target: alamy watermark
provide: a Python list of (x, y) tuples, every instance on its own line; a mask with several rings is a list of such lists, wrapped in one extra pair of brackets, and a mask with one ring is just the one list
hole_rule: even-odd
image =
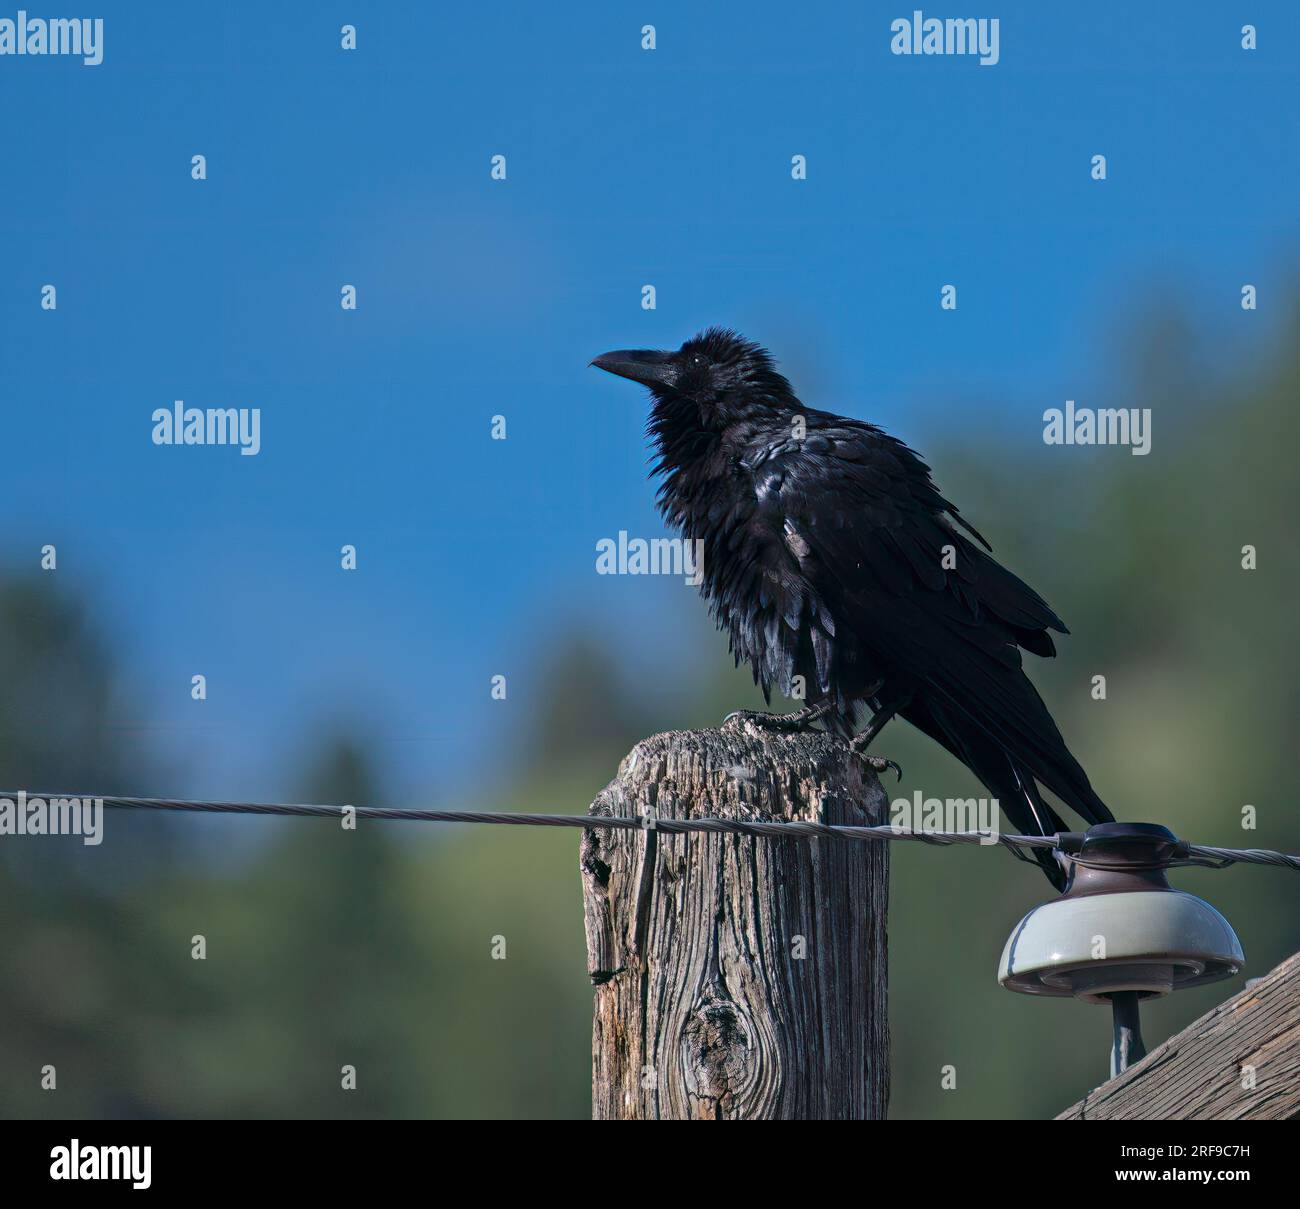
[(79, 56), (86, 66), (99, 65), (103, 60), (103, 32), (104, 22), (102, 18), (31, 18), (25, 10), (19, 10), (16, 18), (0, 17), (0, 55), (30, 56), (47, 55)]
[(910, 798), (898, 798), (890, 803), (890, 825), (895, 831), (930, 832), (980, 832), (982, 846), (998, 843), (999, 833), (999, 799), (979, 798), (925, 798), (918, 789)]
[(153, 424), (152, 440), (155, 445), (239, 445), (241, 455), (256, 455), (260, 450), (260, 408), (186, 408), (183, 400), (176, 400), (172, 409), (158, 408), (152, 414)]
[(996, 65), (1000, 58), (1000, 20), (996, 18), (926, 18), (921, 10), (914, 10), (910, 18), (902, 17), (891, 21), (891, 52), (895, 55), (978, 55), (980, 65)]
[(55, 1146), (50, 1150), (51, 1163), (49, 1173), (51, 1180), (106, 1180), (129, 1181), (134, 1189), (141, 1190), (151, 1188), (151, 1145), (127, 1145), (115, 1146), (84, 1143), (73, 1137), (68, 1145)]
[(31, 836), (78, 835), (86, 846), (98, 846), (103, 840), (103, 798), (62, 797), (54, 798), (28, 797), (26, 791), (19, 791), (17, 798), (0, 797), (0, 837), (12, 835)]
[(688, 586), (697, 586), (703, 581), (704, 540), (679, 537), (646, 539), (629, 537), (626, 531), (620, 529), (617, 538), (603, 538), (597, 541), (595, 569), (599, 575), (680, 575)]
[(1052, 408), (1043, 411), (1044, 443), (1050, 445), (1129, 445), (1133, 456), (1144, 456), (1151, 451), (1151, 408), (1077, 408), (1074, 400), (1067, 400), (1064, 409)]

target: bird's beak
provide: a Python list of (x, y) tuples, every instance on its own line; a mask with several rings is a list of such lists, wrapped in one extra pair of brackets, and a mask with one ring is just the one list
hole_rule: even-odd
[(607, 372), (647, 385), (671, 385), (676, 376), (676, 368), (670, 353), (652, 350), (616, 350), (596, 357), (590, 364)]

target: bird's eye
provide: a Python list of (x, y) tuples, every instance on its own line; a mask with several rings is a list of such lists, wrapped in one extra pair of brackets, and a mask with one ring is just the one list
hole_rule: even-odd
[(690, 369), (701, 369), (706, 363), (706, 358), (702, 355), (698, 353), (691, 355), (689, 362)]

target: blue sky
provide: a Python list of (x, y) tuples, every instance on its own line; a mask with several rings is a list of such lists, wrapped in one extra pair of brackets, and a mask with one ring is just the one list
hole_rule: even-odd
[[(363, 722), (396, 792), (458, 787), (480, 779), (512, 713), (545, 701), (528, 651), (562, 621), (625, 637), (648, 671), (681, 663), (677, 634), (696, 602), (667, 584), (595, 576), (594, 542), (619, 531), (656, 534), (638, 391), (585, 367), (607, 347), (675, 344), (709, 322), (733, 325), (772, 347), (808, 403), (875, 419), (914, 443), (993, 423), (1029, 448), (1038, 438), (1042, 408), (1106, 393), (1106, 350), (1138, 306), (1162, 295), (1223, 326), (1225, 347), (1251, 347), (1237, 292), (1245, 280), (1276, 296), (1294, 263), (1300, 175), (1296, 56), (1300, 10), (1283, 3), (998, 5), (1001, 62), (891, 56), (889, 23), (912, 5), (694, 5), (655, 2), (553, 7), (317, 4), (199, 7), (104, 3), (104, 63), (0, 57), (0, 103), (6, 116), (0, 186), (0, 368), (6, 456), (0, 566), (34, 570), (45, 542), (59, 547), (58, 582), (98, 614), (120, 657), (131, 697), (124, 743), (164, 754), (178, 771), (158, 792), (267, 797), (286, 791), (284, 759), (325, 721)], [(260, 407), (262, 452), (154, 446), (151, 413), (178, 398), (195, 407)], [(488, 677), (511, 676), (508, 705), (489, 701)], [(342, 543), (359, 547), (358, 572), (338, 569)], [(940, 311), (939, 288), (958, 284), (958, 311)], [(209, 701), (190, 701), (193, 673), (208, 675)], [(339, 27), (356, 22), (358, 50), (340, 50)], [(1257, 24), (1261, 48), (1241, 50), (1240, 26)], [(1090, 156), (1107, 155), (1108, 180), (1090, 180)], [(356, 312), (339, 309), (342, 284), (358, 287)], [(509, 440), (488, 439), (496, 413), (508, 417)], [(191, 180), (191, 155), (206, 155), (209, 180)], [(44, 284), (58, 286), (58, 311), (39, 308)], [(790, 180), (793, 154), (807, 156), (808, 180)], [(656, 24), (658, 49), (640, 49), (643, 23)], [(489, 178), (494, 154), (507, 156), (507, 180)], [(645, 283), (657, 287), (657, 310), (640, 308)], [(981, 15), (965, 5), (926, 15)]]

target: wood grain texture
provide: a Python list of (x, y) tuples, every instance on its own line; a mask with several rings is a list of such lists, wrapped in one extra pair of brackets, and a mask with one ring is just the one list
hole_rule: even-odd
[(1097, 1089), (1056, 1118), (1060, 1120), (1286, 1120), (1300, 1118), (1300, 957), (1297, 953), (1259, 980), (1150, 1052), (1139, 1064)]
[[(754, 838), (737, 835), (665, 835), (643, 832), (584, 831), (581, 849), (589, 971), (594, 986), (593, 1117), (597, 1119), (882, 1119), (885, 1115), (889, 1088), (886, 943), (889, 844), (841, 839)], [(841, 742), (823, 734), (782, 735), (744, 726), (656, 735), (636, 745), (588, 813), (682, 818), (713, 817), (859, 824), (887, 821), (887, 798), (873, 771)]]

